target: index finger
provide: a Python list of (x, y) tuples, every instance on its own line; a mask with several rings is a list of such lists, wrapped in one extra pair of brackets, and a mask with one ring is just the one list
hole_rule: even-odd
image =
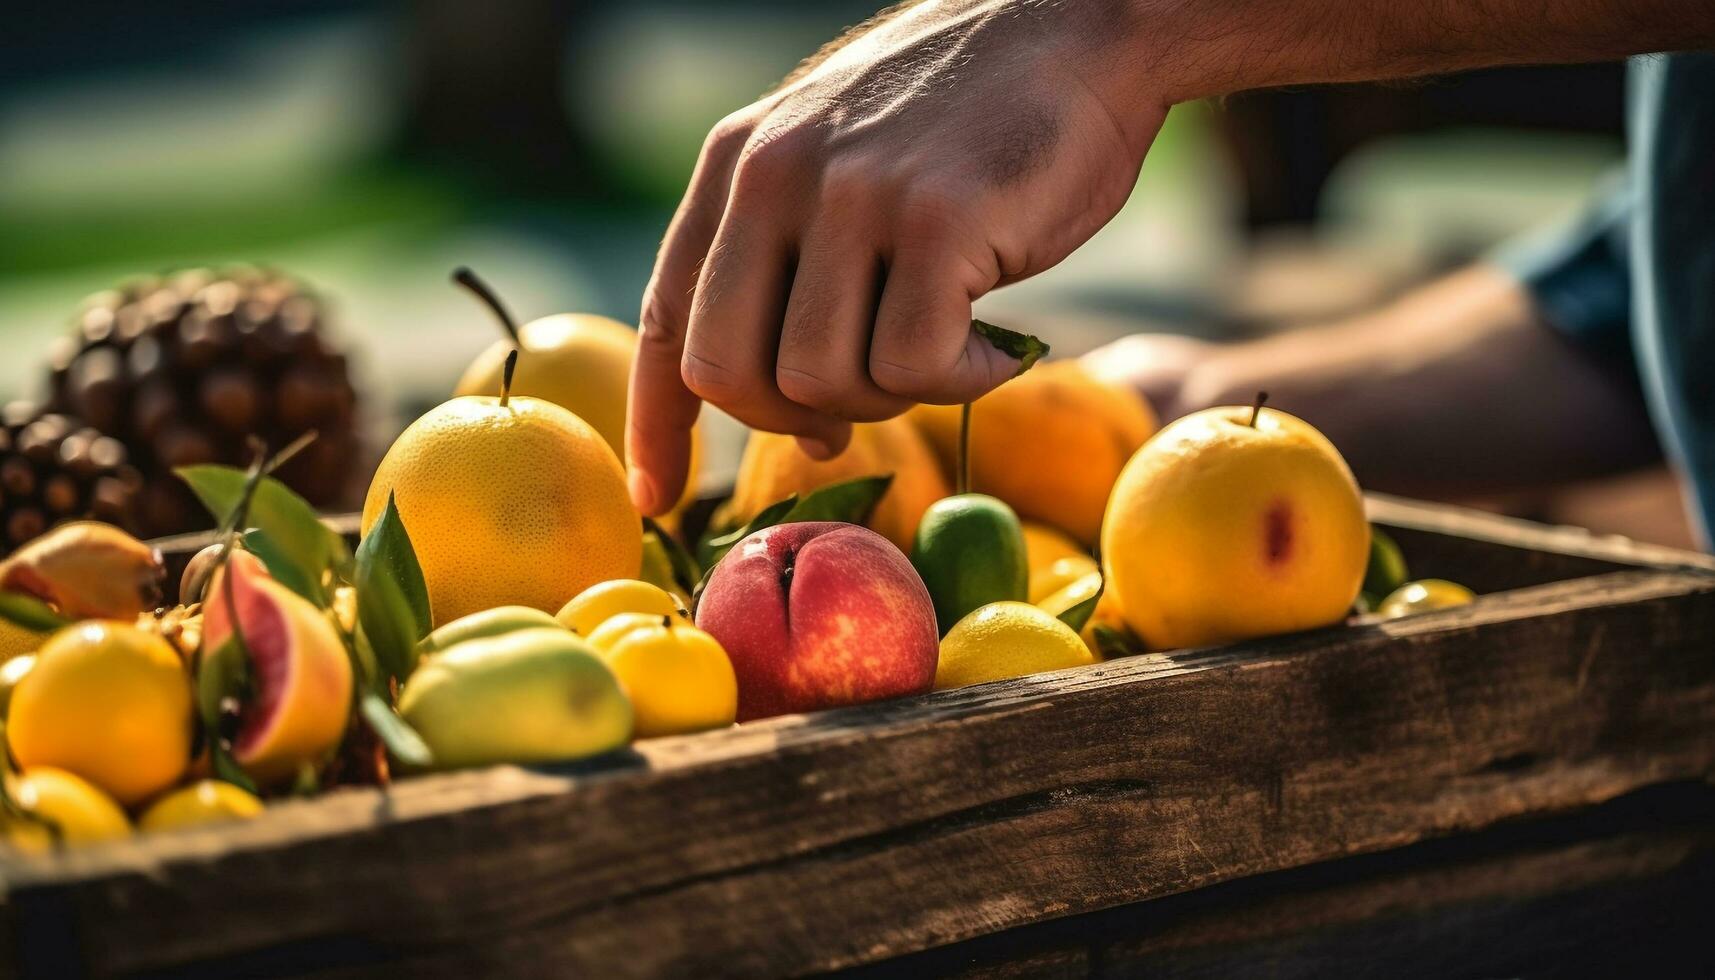
[(641, 308), (637, 354), (632, 367), (628, 399), (626, 443), (629, 488), (634, 505), (645, 515), (659, 515), (670, 509), (682, 493), (687, 477), (692, 433), (702, 402), (682, 381), (680, 366), (692, 297), (701, 267), (724, 212), (737, 151), (744, 138), (742, 130), (722, 122), (706, 142), (690, 184), (664, 238)]

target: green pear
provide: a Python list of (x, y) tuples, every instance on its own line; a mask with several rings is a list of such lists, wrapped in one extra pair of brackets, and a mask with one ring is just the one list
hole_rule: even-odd
[(467, 640), (424, 659), (402, 689), (398, 703), (399, 714), (426, 741), (437, 768), (456, 768), (507, 762), (528, 763), (567, 761), (604, 753), (629, 743), (633, 726), (632, 706), (612, 673), (583, 639), (557, 625), (551, 628), (528, 628)]
[(498, 607), (467, 615), (440, 626), (418, 643), (419, 652), (425, 655), (445, 650), (465, 641), (499, 635), (519, 629), (547, 627), (561, 627), (554, 616), (544, 611), (527, 606), (512, 605)]

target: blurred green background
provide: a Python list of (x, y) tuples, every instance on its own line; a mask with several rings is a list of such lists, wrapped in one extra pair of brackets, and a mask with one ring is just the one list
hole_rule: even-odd
[[(490, 278), (523, 318), (575, 308), (633, 321), (656, 245), (710, 124), (768, 89), (803, 56), (874, 10), (865, 2), (496, 2), (170, 2), (128, 5), (105, 0), (22, 11), (0, 47), (0, 397), (36, 397), (49, 341), (64, 333), (80, 297), (128, 276), (193, 265), (259, 261), (301, 276), (336, 303), (341, 338), (352, 348), (368, 423), (380, 435), (446, 394), (467, 360), (496, 336), (489, 319), (446, 283), (449, 269), (466, 263)], [(985, 299), (981, 315), (1038, 332), (1068, 353), (1143, 326), (1216, 336), (1236, 335), (1353, 311), (1578, 204), (1593, 180), (1620, 158), (1618, 67), (1491, 72), (1403, 87), (1354, 86), (1247, 96), (1175, 109), (1123, 214), (1057, 270)]]

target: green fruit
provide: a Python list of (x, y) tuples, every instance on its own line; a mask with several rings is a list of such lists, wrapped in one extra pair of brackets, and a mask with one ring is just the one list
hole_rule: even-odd
[(1391, 537), (1372, 525), (1370, 553), (1360, 595), (1366, 607), (1373, 609), (1378, 607), (1384, 599), (1410, 579), (1409, 571), (1399, 547)]
[(967, 614), (982, 606), (1001, 601), (1026, 601), (1028, 597), (1028, 564), (1022, 529), (1018, 517), (1007, 504), (989, 495), (962, 494), (938, 500), (927, 509), (918, 527), (910, 558), (931, 596), (942, 636)]
[(501, 635), (519, 629), (546, 627), (563, 628), (551, 614), (535, 608), (515, 605), (498, 607), (470, 614), (439, 627), (418, 643), (418, 651), (425, 655), (445, 650), (469, 640)]
[(1407, 583), (1388, 595), (1378, 606), (1378, 613), (1386, 620), (1428, 611), (1464, 605), (1473, 601), (1475, 595), (1464, 586), (1443, 579), (1426, 579)]
[(548, 628), (529, 628), (466, 641), (425, 659), (404, 686), (397, 705), (402, 718), (424, 739), (438, 768), (455, 768), (506, 762), (529, 763), (564, 761), (595, 755), (621, 747), (631, 739), (633, 710), (614, 675), (583, 640), (562, 627)]

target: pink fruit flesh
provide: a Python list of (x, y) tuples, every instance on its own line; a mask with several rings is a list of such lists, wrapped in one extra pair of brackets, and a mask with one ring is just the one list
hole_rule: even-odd
[(209, 639), (217, 648), (231, 633), (224, 591), (230, 581), (241, 634), (250, 659), (252, 698), (244, 707), (240, 720), (240, 728), (233, 744), (233, 755), (241, 762), (248, 761), (251, 752), (264, 742), (292, 681), (289, 648), (291, 637), (289, 625), (277, 603), (256, 585), (256, 580), (267, 576), (258, 563), (235, 561), (222, 577), (220, 593), (212, 595), (207, 614)]

